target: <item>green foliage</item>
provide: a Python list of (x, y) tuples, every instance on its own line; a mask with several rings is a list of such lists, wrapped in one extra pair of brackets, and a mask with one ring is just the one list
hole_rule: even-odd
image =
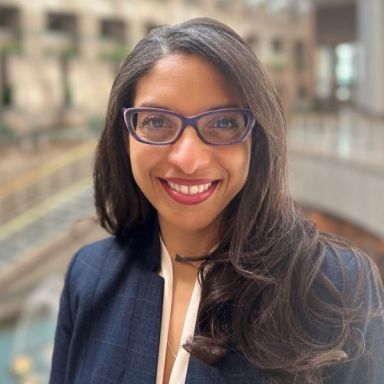
[(78, 50), (76, 46), (70, 46), (72, 47), (68, 47), (62, 50), (59, 55), (63, 58), (70, 59), (75, 58), (78, 54)]
[(127, 46), (123, 45), (120, 45), (115, 47), (107, 49), (107, 48), (103, 49), (100, 53), (100, 57), (101, 59), (110, 61), (119, 62), (123, 61), (127, 56), (129, 54), (130, 50)]
[(270, 69), (281, 71), (279, 70), (284, 70), (288, 65), (286, 58), (279, 56), (274, 56), (268, 61), (267, 65)]
[(69, 107), (72, 106), (73, 100), (73, 93), (71, 88), (67, 83), (64, 88), (64, 103), (65, 107)]
[(13, 94), (12, 89), (9, 85), (5, 85), (3, 88), (1, 96), (1, 104), (4, 106), (8, 106), (12, 105), (13, 98)]
[(3, 47), (2, 46), (1, 52), (7, 54), (17, 55), (22, 53), (22, 46), (19, 40), (14, 40), (10, 42)]
[(14, 131), (7, 125), (3, 122), (0, 121), (0, 139), (15, 140), (17, 137)]

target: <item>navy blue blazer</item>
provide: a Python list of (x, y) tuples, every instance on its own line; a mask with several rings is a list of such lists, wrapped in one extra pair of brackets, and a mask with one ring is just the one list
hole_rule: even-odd
[[(61, 298), (50, 380), (50, 384), (148, 384), (156, 383), (156, 376), (163, 294), (163, 279), (158, 274), (160, 263), (160, 248), (158, 228), (135, 231), (124, 243), (118, 242), (113, 236), (85, 247), (76, 254), (69, 265)], [(361, 325), (361, 329), (373, 350), (373, 358), (369, 369), (366, 357), (344, 364), (335, 369), (327, 371), (327, 378), (324, 382), (328, 384), (380, 384), (384, 383), (384, 319), (380, 317)], [(263, 373), (248, 363), (237, 354), (230, 352), (213, 368), (191, 356), (186, 378), (186, 384), (251, 383), (266, 383)], [(367, 289), (364, 305), (368, 307), (377, 301), (382, 293), (378, 291), (376, 282), (372, 279)], [(330, 252), (325, 267), (332, 281), (340, 278), (335, 259)], [(352, 262), (349, 267), (352, 281), (354, 266)], [(367, 382), (368, 368), (372, 378)]]

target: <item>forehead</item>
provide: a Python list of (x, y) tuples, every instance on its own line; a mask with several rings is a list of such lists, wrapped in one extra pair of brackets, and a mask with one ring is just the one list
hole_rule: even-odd
[(142, 106), (152, 106), (170, 109), (180, 113), (190, 115), (199, 113), (211, 109), (226, 107), (239, 107), (243, 106), (242, 100), (239, 89), (214, 65), (207, 60), (197, 55), (187, 54), (171, 54), (160, 59), (149, 72), (139, 79), (136, 85), (133, 106), (137, 107)]

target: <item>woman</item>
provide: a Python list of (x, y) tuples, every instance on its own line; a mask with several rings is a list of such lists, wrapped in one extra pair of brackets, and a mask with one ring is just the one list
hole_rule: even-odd
[(384, 378), (384, 324), (382, 306), (382, 287), (374, 267), (364, 255), (323, 234), (297, 213), (287, 191), (286, 168), (285, 120), (280, 102), (262, 67), (244, 41), (229, 27), (210, 19), (194, 19), (178, 25), (156, 28), (138, 44), (121, 67), (112, 89), (105, 126), (98, 146), (95, 169), (95, 193), (97, 210), (101, 224), (115, 236), (81, 249), (69, 266), (61, 302), (50, 383), (329, 383), (381, 383)]

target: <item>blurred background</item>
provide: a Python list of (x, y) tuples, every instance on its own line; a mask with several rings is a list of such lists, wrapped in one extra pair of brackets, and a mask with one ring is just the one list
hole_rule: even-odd
[(139, 39), (155, 26), (179, 21), (198, 16), (214, 17), (230, 25), (242, 35), (266, 67), (284, 103), (289, 122), (288, 132), (290, 188), (300, 207), (321, 229), (337, 233), (367, 252), (384, 271), (384, 0), (65, 0), (0, 0), (0, 384), (47, 384), (59, 297), (67, 264), (76, 250), (84, 244), (108, 235), (98, 226), (94, 211), (91, 174), (95, 145), (102, 126), (112, 82), (121, 62)]

